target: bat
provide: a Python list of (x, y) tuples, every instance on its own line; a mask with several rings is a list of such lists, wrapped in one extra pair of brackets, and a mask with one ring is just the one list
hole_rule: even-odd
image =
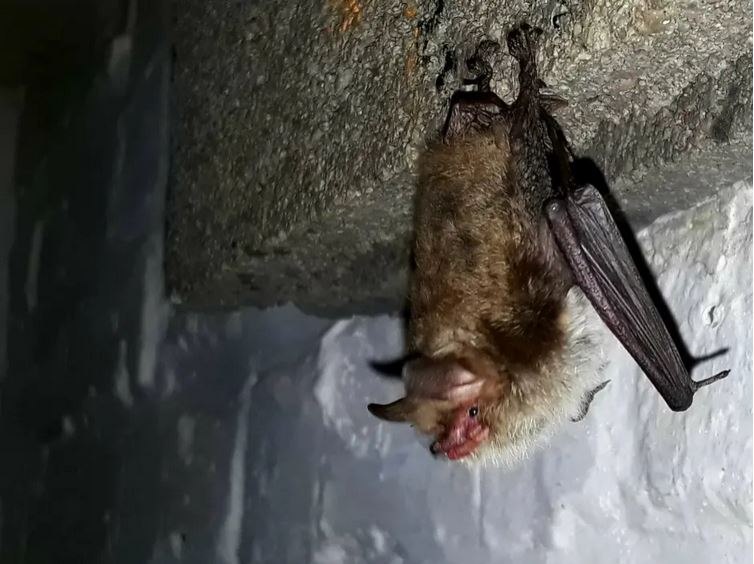
[(700, 381), (692, 380), (676, 345), (650, 297), (602, 195), (593, 185), (576, 182), (573, 172), (574, 155), (553, 113), (568, 102), (550, 92), (537, 74), (536, 47), (542, 31), (523, 22), (506, 35), (508, 50), (519, 66), (519, 93), (510, 105), (490, 90), (491, 66), (486, 60), (495, 44), (485, 41), (467, 63), (476, 89), (455, 92), (440, 138), (431, 144), (419, 159), (409, 294), (408, 357), (401, 370), (406, 396), (388, 404), (369, 404), (368, 410), (381, 420), (409, 423), (431, 438), (431, 453), (467, 463), (512, 464), (528, 455), (567, 421), (582, 420), (596, 394), (608, 383), (601, 381), (599, 318), (629, 352), (672, 411), (689, 409), (696, 391), (727, 376), (727, 370)]

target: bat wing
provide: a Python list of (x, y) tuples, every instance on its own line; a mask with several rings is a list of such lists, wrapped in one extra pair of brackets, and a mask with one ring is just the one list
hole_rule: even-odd
[(588, 185), (571, 191), (568, 195), (550, 200), (545, 207), (547, 219), (558, 245), (578, 284), (609, 329), (613, 332), (644, 372), (671, 409), (675, 411), (684, 411), (691, 405), (694, 393), (701, 387), (727, 376), (728, 370), (701, 381), (692, 380), (677, 347), (647, 291), (630, 254), (602, 196), (593, 186)]

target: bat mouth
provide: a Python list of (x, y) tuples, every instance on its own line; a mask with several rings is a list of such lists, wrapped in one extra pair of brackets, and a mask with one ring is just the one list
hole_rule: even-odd
[(430, 452), (435, 456), (444, 456), (450, 460), (457, 460), (471, 455), (489, 436), (489, 428), (478, 422), (474, 422), (466, 427), (463, 433), (454, 432), (452, 431), (442, 438), (435, 440), (430, 447)]

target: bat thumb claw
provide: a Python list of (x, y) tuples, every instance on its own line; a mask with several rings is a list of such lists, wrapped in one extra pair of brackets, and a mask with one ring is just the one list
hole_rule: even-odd
[(694, 392), (701, 388), (709, 385), (715, 382), (723, 379), (729, 375), (730, 370), (724, 370), (712, 376), (702, 380), (698, 381), (692, 381), (692, 388)]

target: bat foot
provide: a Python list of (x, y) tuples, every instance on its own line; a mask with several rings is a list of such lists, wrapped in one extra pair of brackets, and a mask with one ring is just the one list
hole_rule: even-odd
[(575, 416), (571, 418), (571, 422), (579, 422), (583, 420), (586, 416), (591, 405), (597, 393), (603, 390), (610, 382), (610, 380), (606, 380), (585, 394), (579, 413)]
[(526, 23), (522, 23), (510, 31), (507, 36), (507, 43), (510, 54), (522, 65), (527, 63), (534, 62), (538, 40), (544, 31), (541, 28), (533, 27)]
[(473, 55), (466, 60), (466, 67), (475, 77), (464, 81), (465, 84), (476, 85), (479, 92), (486, 92), (490, 90), (490, 83), (493, 76), (493, 72), (491, 60), (500, 47), (499, 43), (491, 40), (483, 40), (477, 47)]
[(694, 393), (701, 388), (707, 386), (725, 378), (730, 374), (730, 370), (724, 370), (712, 376), (702, 380), (698, 381), (692, 381), (692, 389)]
[(523, 23), (509, 31), (506, 39), (509, 52), (519, 63), (519, 93), (514, 105), (527, 108), (531, 112), (536, 112), (541, 105), (541, 98), (539, 94), (536, 58), (536, 51), (539, 38), (543, 32), (541, 28), (533, 28), (529, 24)]

